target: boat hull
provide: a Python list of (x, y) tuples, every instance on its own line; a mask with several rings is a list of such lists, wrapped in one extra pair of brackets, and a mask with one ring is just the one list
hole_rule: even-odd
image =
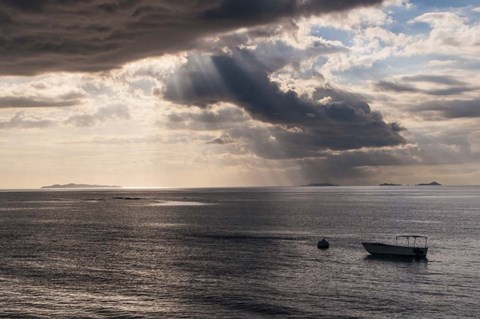
[(388, 256), (411, 257), (416, 258), (426, 258), (428, 250), (427, 246), (423, 248), (419, 247), (415, 247), (403, 246), (391, 245), (379, 243), (362, 243), (363, 246), (371, 255)]

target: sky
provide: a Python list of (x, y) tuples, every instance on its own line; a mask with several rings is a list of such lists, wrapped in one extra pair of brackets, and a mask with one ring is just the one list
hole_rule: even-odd
[(145, 187), (285, 186), (327, 182), (343, 185), (376, 185), (383, 182), (409, 184), (435, 181), (449, 185), (479, 185), (480, 178), (480, 1), (352, 0), (129, 0), (0, 0), (0, 188), (35, 188), (56, 183), (80, 183)]

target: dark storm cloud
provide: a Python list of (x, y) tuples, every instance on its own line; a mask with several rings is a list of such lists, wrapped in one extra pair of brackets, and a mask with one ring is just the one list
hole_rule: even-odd
[(335, 1), (329, 0), (313, 0), (308, 1), (284, 0), (221, 0), (216, 7), (202, 13), (202, 17), (208, 20), (236, 20), (249, 22), (268, 21), (279, 18), (300, 15), (311, 15), (336, 11), (340, 11), (356, 7), (381, 3), (383, 1), (349, 0), (339, 0)]
[(196, 0), (87, 0), (83, 1), (65, 0), (37, 0), (31, 1), (5, 0), (0, 2), (0, 74), (32, 74), (50, 71), (99, 71), (112, 69), (132, 60), (197, 47), (204, 37), (219, 34), (239, 28), (266, 25), (277, 22), (282, 19), (290, 19), (302, 16), (321, 14), (327, 12), (348, 10), (357, 7), (378, 4), (382, 0), (320, 0), (316, 1), (294, 0)]
[[(330, 97), (332, 101), (323, 104), (301, 97), (294, 91), (282, 91), (276, 83), (270, 81), (265, 65), (249, 50), (236, 50), (230, 55), (205, 56), (192, 58), (169, 79), (166, 86), (165, 98), (180, 104), (206, 107), (211, 104), (219, 102), (230, 102), (243, 108), (253, 119), (277, 126), (275, 137), (277, 143), (281, 144), (283, 157), (302, 157), (312, 155), (324, 148), (340, 150), (399, 145), (406, 142), (399, 133), (402, 129), (399, 125), (386, 123), (380, 113), (371, 111), (369, 105), (355, 95), (336, 90), (331, 87), (317, 90), (316, 97), (320, 99)], [(264, 152), (263, 157), (281, 157), (277, 154), (268, 154)], [(254, 133), (250, 128), (248, 134)], [(257, 152), (262, 152), (261, 146)]]
[[(364, 147), (362, 144), (368, 144), (364, 141), (369, 137), (356, 137), (352, 136), (347, 133), (338, 133), (342, 129), (340, 125), (334, 129), (338, 136), (334, 136), (334, 133), (327, 131), (331, 126), (325, 128), (325, 130), (317, 130), (310, 128), (287, 128), (283, 126), (277, 125), (269, 128), (254, 127), (250, 127), (234, 126), (227, 131), (232, 141), (243, 143), (248, 150), (257, 155), (269, 159), (290, 159), (317, 158), (325, 156), (326, 149), (343, 150), (358, 149)], [(356, 134), (362, 134), (361, 130), (357, 130)], [(403, 138), (397, 144), (404, 143)], [(372, 145), (364, 145), (367, 147)], [(388, 141), (388, 138), (384, 140)]]
[[(435, 101), (427, 102), (421, 104), (412, 109), (414, 111), (422, 112), (426, 118), (438, 119), (438, 116), (445, 118), (476, 118), (480, 117), (480, 98), (475, 98), (477, 99), (465, 100)], [(432, 118), (432, 111), (434, 116)]]

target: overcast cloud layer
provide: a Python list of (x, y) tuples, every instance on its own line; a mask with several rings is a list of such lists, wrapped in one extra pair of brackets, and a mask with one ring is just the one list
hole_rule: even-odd
[(182, 0), (109, 0), (64, 1), (50, 0), (27, 1), (21, 0), (0, 1), (0, 72), (4, 74), (34, 74), (49, 71), (103, 71), (118, 67), (128, 62), (147, 57), (184, 50), (192, 50), (201, 43), (204, 37), (216, 35), (240, 28), (269, 24), (280, 20), (344, 10), (366, 5), (379, 4), (379, 0), (345, 0), (329, 1), (325, 0), (307, 1), (285, 0), (202, 0), (198, 1)]
[(343, 1), (335, 0), (160, 0), (41, 0), (37, 1), (3, 0), (0, 4), (0, 163), (1, 187), (35, 187), (47, 184), (71, 182), (139, 186), (188, 186), (291, 185), (325, 182), (353, 185), (393, 182), (411, 184), (436, 180), (448, 184), (480, 184), (480, 37), (480, 10), (474, 0), (451, 3), (440, 1), (433, 8), (430, 1), (374, 0)]

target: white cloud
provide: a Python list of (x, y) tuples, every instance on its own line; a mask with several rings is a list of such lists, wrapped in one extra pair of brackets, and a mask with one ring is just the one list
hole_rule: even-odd
[(379, 26), (365, 28), (356, 33), (353, 39), (353, 43), (348, 52), (342, 53), (329, 57), (327, 63), (322, 67), (321, 72), (329, 75), (333, 72), (342, 72), (356, 67), (369, 68), (377, 61), (384, 60), (392, 56), (399, 54), (408, 44), (412, 42), (412, 38), (402, 33), (395, 33)]
[(334, 13), (308, 19), (304, 19), (299, 23), (300, 33), (306, 34), (314, 27), (322, 27), (350, 31), (357, 31), (367, 27), (380, 26), (391, 24), (394, 20), (388, 13), (377, 7), (372, 7), (368, 8), (360, 8), (355, 10), (339, 13)]
[(467, 57), (478, 58), (480, 50), (480, 23), (472, 23), (466, 18), (452, 12), (430, 12), (421, 15), (411, 20), (409, 24), (422, 23), (428, 24), (432, 29), (426, 37), (419, 37), (404, 50), (403, 54), (408, 55), (433, 54), (456, 55), (460, 57)]
[(417, 23), (426, 23), (431, 25), (434, 27), (447, 27), (449, 28), (453, 26), (463, 26), (467, 20), (466, 18), (458, 16), (458, 15), (452, 12), (429, 12), (421, 15), (409, 21), (410, 24)]
[(121, 104), (114, 104), (110, 105), (104, 106), (98, 108), (92, 112), (74, 113), (63, 122), (68, 125), (73, 125), (79, 127), (90, 127), (102, 122), (109, 120), (125, 120), (130, 118), (129, 108), (125, 105)]
[(17, 111), (10, 119), (4, 120), (0, 120), (0, 129), (41, 129), (49, 127), (55, 124), (55, 122), (49, 119), (42, 118), (37, 116), (27, 116), (25, 112), (21, 111)]

